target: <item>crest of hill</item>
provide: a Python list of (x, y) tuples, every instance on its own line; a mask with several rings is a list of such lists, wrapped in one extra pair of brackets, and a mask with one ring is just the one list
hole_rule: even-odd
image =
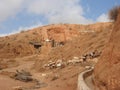
[[(80, 35), (86, 32), (84, 31), (91, 32), (101, 32), (107, 30), (112, 30), (110, 29), (114, 26), (113, 25), (112, 23), (95, 23), (97, 24), (86, 25), (70, 24), (63, 24), (51, 25), (40, 27), (30, 30), (26, 31), (22, 31), (19, 33), (13, 35), (2, 37), (0, 39), (0, 58), (8, 58), (21, 57), (25, 56), (32, 55), (36, 54), (36, 48), (34, 48), (34, 46), (29, 43), (31, 42), (35, 42), (43, 44), (46, 39), (51, 39), (51, 38), (55, 40), (57, 42), (63, 41), (64, 42), (73, 41), (77, 39), (74, 39), (78, 37), (83, 35)], [(87, 35), (84, 35), (83, 38), (87, 38)], [(40, 54), (44, 53), (44, 49), (43, 51), (38, 54)], [(81, 43), (83, 43), (82, 41)], [(41, 48), (43, 48), (42, 46)], [(48, 47), (47, 49), (49, 49)]]

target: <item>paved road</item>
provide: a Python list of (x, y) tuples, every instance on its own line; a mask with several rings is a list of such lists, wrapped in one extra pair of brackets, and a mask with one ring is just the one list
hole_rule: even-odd
[[(89, 77), (91, 75), (92, 72), (92, 69), (91, 70), (85, 70), (84, 72), (80, 73), (79, 77), (78, 77), (78, 88), (77, 88), (78, 90), (93, 90), (86, 84), (87, 81), (85, 82), (85, 78)], [(87, 80), (87, 79), (86, 79)]]
[(85, 82), (88, 86), (88, 88), (89, 86), (91, 90), (94, 90), (94, 85), (92, 81), (92, 75), (88, 76), (90, 77), (85, 78)]

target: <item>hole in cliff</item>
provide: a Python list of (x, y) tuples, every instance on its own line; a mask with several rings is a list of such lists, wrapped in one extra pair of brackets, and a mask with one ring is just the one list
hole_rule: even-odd
[(29, 44), (33, 45), (35, 49), (40, 49), (38, 48), (42, 47), (42, 44), (38, 42), (29, 42)]

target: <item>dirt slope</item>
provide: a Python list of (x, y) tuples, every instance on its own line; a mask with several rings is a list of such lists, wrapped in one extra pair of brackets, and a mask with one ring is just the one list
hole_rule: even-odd
[[(40, 58), (35, 64), (35, 69), (37, 70), (41, 70), (41, 66), (47, 62), (50, 61), (57, 61), (58, 59), (62, 59), (64, 61), (70, 60), (74, 58), (72, 57), (79, 57), (79, 58), (83, 55), (87, 53), (89, 53), (95, 50), (102, 51), (104, 47), (104, 46), (108, 41), (111, 31), (113, 26), (111, 24), (108, 28), (108, 26), (103, 28), (104, 29), (99, 29), (102, 31), (93, 32), (85, 33), (85, 32), (78, 35), (77, 37), (73, 38), (73, 40), (69, 41), (67, 41), (67, 42), (64, 46), (51, 48), (48, 54), (46, 54), (41, 57)], [(94, 27), (95, 28), (94, 24), (92, 28)]]
[(108, 44), (107, 44), (105, 49), (97, 65), (96, 64), (94, 75), (95, 73), (95, 78), (94, 80), (96, 84), (96, 86), (100, 88), (100, 90), (120, 90), (120, 9), (119, 11), (119, 15), (116, 22), (115, 21), (115, 25), (109, 40)]
[[(51, 25), (35, 28), (35, 29), (27, 31), (21, 31), (20, 33), (4, 37), (0, 37), (0, 58), (9, 58), (25, 56), (30, 55), (36, 54), (37, 50), (28, 42), (36, 42), (44, 44), (45, 47), (44, 41), (47, 39), (53, 39), (57, 42), (63, 41), (64, 42), (71, 40), (75, 37), (77, 37), (81, 34), (86, 33), (84, 32), (86, 29), (86, 32), (90, 32), (95, 31), (99, 32), (104, 30), (108, 30), (111, 29), (112, 25), (112, 23), (95, 23), (97, 24), (87, 25), (83, 25), (69, 24), (65, 24)], [(44, 53), (44, 51), (48, 49), (44, 47), (42, 53)]]
[[(73, 57), (79, 57), (85, 53), (87, 53), (91, 52), (96, 49), (100, 51), (102, 51), (104, 47), (104, 46), (108, 41), (113, 25), (112, 23), (95, 23), (97, 24), (85, 25), (68, 24), (50, 25), (36, 28), (32, 30), (27, 31), (23, 31), (20, 33), (0, 38), (0, 66), (2, 66), (0, 75), (1, 79), (0, 78), (0, 83), (3, 83), (4, 85), (1, 84), (0, 87), (2, 90), (7, 89), (5, 90), (10, 89), (17, 86), (23, 86), (23, 87), (27, 85), (28, 87), (32, 85), (28, 83), (17, 82), (19, 81), (13, 82), (16, 80), (14, 80), (9, 77), (9, 73), (14, 72), (16, 72), (16, 70), (26, 70), (31, 72), (34, 78), (46, 83), (48, 85), (47, 86), (43, 88), (37, 89), (35, 90), (76, 90), (77, 88), (77, 82), (78, 74), (85, 69), (85, 66), (93, 65), (93, 62), (88, 62), (81, 64), (71, 65), (61, 69), (57, 69), (47, 70), (41, 71), (41, 67), (46, 63), (51, 60), (54, 61), (59, 59), (68, 60), (73, 59)], [(65, 45), (61, 46), (53, 47), (52, 48), (46, 45), (45, 40), (47, 39), (53, 39), (57, 42), (61, 42), (61, 41), (65, 42)], [(38, 50), (34, 48), (35, 47), (28, 42), (35, 42), (42, 43), (41, 51), (38, 54)], [(59, 79), (53, 80), (52, 80), (57, 74), (58, 78)], [(2, 79), (3, 79), (6, 78), (5, 81), (7, 81), (6, 86)], [(7, 67), (2, 67), (5, 66)]]

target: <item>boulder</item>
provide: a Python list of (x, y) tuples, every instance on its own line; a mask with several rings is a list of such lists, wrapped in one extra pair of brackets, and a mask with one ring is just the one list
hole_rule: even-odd
[(32, 75), (30, 73), (23, 70), (19, 71), (18, 72), (18, 69), (12, 78), (16, 79), (14, 80), (19, 80), (24, 82), (28, 82), (33, 80), (32, 76), (31, 78)]

